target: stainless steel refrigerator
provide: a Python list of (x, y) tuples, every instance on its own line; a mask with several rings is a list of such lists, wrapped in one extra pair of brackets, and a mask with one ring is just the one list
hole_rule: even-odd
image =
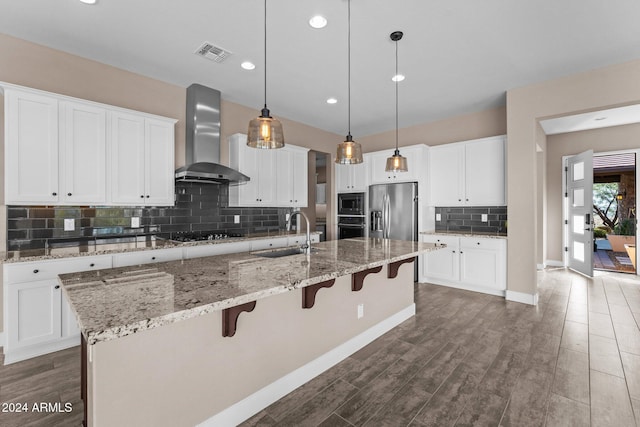
[(417, 241), (418, 195), (418, 183), (413, 183), (404, 183), (371, 185), (369, 189), (368, 212), (370, 222), (369, 229), (369, 237)]

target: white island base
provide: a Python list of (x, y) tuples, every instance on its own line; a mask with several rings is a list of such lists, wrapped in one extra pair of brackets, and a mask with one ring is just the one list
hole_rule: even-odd
[[(352, 275), (337, 277), (334, 286), (318, 290), (313, 308), (302, 309), (303, 288), (257, 300), (254, 311), (239, 314), (235, 336), (222, 337), (222, 312), (218, 311), (86, 346), (85, 397), (87, 425), (95, 427), (120, 425), (151, 426), (233, 426), (247, 419), (415, 314), (413, 279), (414, 266), (412, 262), (400, 265), (397, 278), (388, 279), (389, 265), (383, 265), (380, 272), (366, 275), (361, 291), (352, 291)], [(363, 305), (363, 316), (358, 318), (358, 305)]]

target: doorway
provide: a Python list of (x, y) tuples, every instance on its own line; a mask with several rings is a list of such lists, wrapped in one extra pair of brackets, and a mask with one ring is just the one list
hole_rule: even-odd
[(594, 229), (594, 246), (593, 267), (597, 270), (613, 271), (636, 274), (636, 153), (632, 152), (621, 152), (623, 153), (595, 155), (593, 161), (594, 184), (593, 191)]

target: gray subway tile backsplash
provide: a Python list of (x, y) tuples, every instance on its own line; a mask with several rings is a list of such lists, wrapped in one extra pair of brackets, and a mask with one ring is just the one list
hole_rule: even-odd
[[(507, 206), (490, 206), (488, 207), (435, 207), (435, 213), (436, 217), (435, 226), (435, 231), (455, 231), (466, 232), (487, 233), (506, 234), (507, 230)], [(487, 221), (483, 223), (482, 218), (483, 213), (487, 215)], [(438, 216), (441, 218), (438, 222)]]
[[(82, 206), (74, 207), (62, 206), (58, 207), (46, 206), (7, 206), (7, 247), (8, 251), (45, 248), (57, 243), (67, 245), (76, 239), (79, 246), (83, 240), (91, 236), (152, 233), (160, 237), (169, 238), (175, 233), (190, 232), (247, 233), (276, 230), (283, 226), (285, 213), (290, 209), (273, 207), (257, 208), (228, 207), (228, 186), (187, 183), (176, 183), (176, 202), (174, 207), (104, 207)], [(64, 231), (64, 218), (75, 218), (76, 229), (72, 231)], [(131, 217), (140, 217), (141, 228), (130, 229)], [(234, 224), (234, 215), (240, 215), (240, 224)]]

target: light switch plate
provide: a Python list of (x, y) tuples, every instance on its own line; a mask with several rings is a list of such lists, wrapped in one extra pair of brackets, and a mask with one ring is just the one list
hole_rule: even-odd
[(139, 228), (140, 226), (140, 217), (131, 217), (131, 228)]
[(65, 218), (64, 221), (64, 231), (74, 231), (75, 229), (75, 220), (72, 218)]
[(357, 309), (357, 318), (359, 319), (363, 317), (364, 315), (364, 304), (358, 304)]
[(436, 221), (441, 221), (441, 215), (442, 214), (438, 213), (436, 215)]
[(488, 222), (488, 215), (486, 214), (482, 214), (481, 219), (482, 222)]
[(240, 215), (234, 215), (234, 222), (235, 224), (239, 224), (240, 222)]

